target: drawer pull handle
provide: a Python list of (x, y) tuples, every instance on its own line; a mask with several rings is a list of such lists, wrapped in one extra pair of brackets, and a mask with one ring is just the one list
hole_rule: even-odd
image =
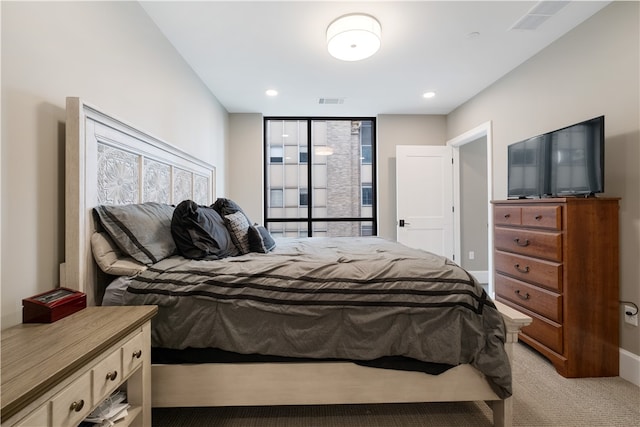
[(515, 238), (514, 241), (518, 246), (524, 247), (528, 246), (530, 242), (528, 241), (530, 240), (526, 239), (522, 242), (521, 242), (520, 238)]
[(509, 214), (505, 214), (504, 217), (506, 219), (510, 218), (511, 215)]
[(542, 219), (542, 215), (537, 215), (533, 218), (535, 218), (535, 220), (540, 221)]
[(524, 300), (528, 300), (530, 298), (530, 294), (528, 293), (521, 294), (520, 290), (515, 290), (516, 295), (522, 299)]
[(138, 350), (136, 351), (132, 354), (132, 358), (140, 359), (138, 358), (140, 358), (142, 354), (142, 350)]
[(113, 372), (108, 372), (106, 376), (106, 380), (115, 381), (118, 375), (117, 371), (111, 371)]
[(524, 268), (520, 268), (520, 264), (515, 264), (514, 267), (518, 272), (525, 274), (529, 272), (530, 270), (529, 266), (525, 266)]
[(78, 401), (74, 401), (70, 406), (70, 411), (80, 412), (84, 406), (84, 400), (82, 399)]

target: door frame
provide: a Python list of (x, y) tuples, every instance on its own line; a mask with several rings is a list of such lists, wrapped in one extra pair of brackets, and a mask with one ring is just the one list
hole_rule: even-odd
[(460, 147), (486, 136), (487, 168), (487, 199), (488, 221), (487, 233), (488, 251), (488, 292), (493, 298), (494, 294), (493, 259), (493, 239), (492, 235), (493, 225), (493, 216), (490, 202), (493, 198), (493, 158), (492, 121), (487, 121), (468, 131), (447, 141), (446, 144), (453, 148), (454, 169), (453, 173), (454, 211), (454, 253), (457, 260), (462, 261), (461, 246), (461, 220), (460, 215), (461, 207), (460, 174), (460, 166), (459, 162), (460, 154)]

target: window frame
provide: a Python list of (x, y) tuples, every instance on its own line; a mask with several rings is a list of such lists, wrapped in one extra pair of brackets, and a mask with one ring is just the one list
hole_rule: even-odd
[[(370, 223), (373, 237), (377, 235), (378, 224), (377, 215), (377, 155), (376, 151), (377, 137), (377, 125), (375, 117), (320, 117), (286, 116), (269, 116), (263, 118), (263, 187), (264, 201), (263, 210), (265, 227), (269, 228), (270, 223), (306, 223), (308, 238), (313, 236), (314, 223), (345, 222), (360, 222), (361, 229), (363, 224)], [(372, 203), (365, 206), (371, 209), (371, 216), (349, 217), (321, 217), (317, 218), (313, 216), (314, 205), (313, 200), (314, 193), (313, 186), (314, 160), (313, 145), (313, 121), (348, 121), (352, 122), (367, 121), (371, 122), (371, 143), (366, 145), (371, 147), (371, 162), (363, 163), (371, 167), (371, 182), (361, 182), (359, 194), (362, 198), (362, 189), (365, 185), (371, 187)], [(307, 162), (298, 162), (307, 166), (307, 179), (306, 183), (307, 195), (307, 205), (302, 207), (306, 207), (306, 217), (269, 217), (269, 185), (268, 181), (269, 175), (270, 156), (268, 140), (269, 121), (306, 121), (307, 143)], [(362, 199), (359, 204), (362, 206)]]

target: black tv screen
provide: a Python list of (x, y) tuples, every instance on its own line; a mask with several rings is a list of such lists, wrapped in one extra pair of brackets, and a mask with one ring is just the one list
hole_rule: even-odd
[(552, 195), (577, 195), (600, 193), (604, 191), (604, 123), (603, 116), (553, 132), (550, 136), (551, 152), (549, 190)]
[(547, 160), (543, 136), (537, 136), (521, 142), (513, 144), (508, 147), (508, 193), (509, 197), (531, 197), (529, 196), (542, 197), (545, 193), (544, 178)]
[(508, 146), (508, 197), (513, 198), (582, 195), (591, 195), (604, 192), (604, 115), (592, 119), (534, 137)]

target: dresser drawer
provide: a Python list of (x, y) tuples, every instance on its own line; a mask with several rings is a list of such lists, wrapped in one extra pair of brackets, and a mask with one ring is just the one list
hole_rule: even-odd
[(523, 328), (521, 333), (537, 341), (557, 353), (562, 354), (563, 352), (563, 327), (560, 325), (545, 319), (538, 315), (528, 312), (528, 313), (533, 319), (531, 324)]
[(532, 311), (525, 309), (509, 300), (504, 298), (497, 294), (496, 300), (524, 313), (532, 318), (532, 323), (522, 328), (521, 333), (543, 345), (555, 352), (559, 354), (563, 354), (563, 329), (562, 325), (546, 319)]
[(148, 351), (149, 349), (145, 347), (145, 342), (143, 333), (139, 333), (122, 346), (122, 365), (123, 377), (128, 377), (136, 368), (142, 364), (145, 356), (144, 352)]
[(547, 232), (496, 227), (494, 233), (495, 248), (500, 250), (542, 258), (554, 261), (562, 261), (562, 234), (559, 232)]
[(91, 372), (88, 371), (78, 378), (65, 389), (56, 395), (52, 400), (52, 411), (51, 416), (52, 426), (73, 426), (79, 424), (90, 412), (92, 408), (91, 389)]
[(521, 207), (505, 206), (495, 206), (493, 212), (495, 225), (521, 225)]
[(521, 216), (521, 224), (526, 227), (541, 228), (560, 230), (562, 225), (561, 206), (528, 206), (526, 207), (522, 207)]
[(119, 385), (123, 377), (122, 373), (121, 356), (121, 348), (118, 348), (116, 351), (95, 366), (92, 371), (93, 375), (93, 401), (95, 405), (99, 404), (106, 397)]
[(518, 280), (498, 274), (495, 277), (496, 294), (500, 296), (558, 323), (562, 323), (562, 296), (558, 294)]
[(532, 282), (554, 291), (562, 292), (562, 273), (563, 263), (548, 261), (499, 251), (495, 251), (494, 262), (496, 271), (528, 282)]

